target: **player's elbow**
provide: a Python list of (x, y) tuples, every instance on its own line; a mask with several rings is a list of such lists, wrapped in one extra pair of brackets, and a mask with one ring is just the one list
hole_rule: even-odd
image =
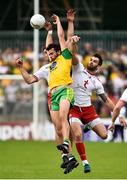
[(25, 79), (25, 82), (30, 85), (31, 84), (34, 82), (31, 78), (29, 79)]
[(32, 82), (28, 81), (25, 82), (28, 84), (32, 84)]
[(108, 135), (107, 133), (103, 133), (101, 137), (103, 140), (107, 139)]
[(121, 107), (118, 106), (114, 107), (113, 113), (114, 112), (120, 113), (118, 112), (120, 112), (120, 108)]

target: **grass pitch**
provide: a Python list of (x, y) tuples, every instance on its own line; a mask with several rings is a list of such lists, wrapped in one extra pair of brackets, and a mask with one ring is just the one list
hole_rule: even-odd
[[(7, 141), (5, 142), (0, 142), (0, 178), (3, 179), (20, 179), (18, 178), (25, 179), (127, 179), (127, 143), (103, 143), (87, 142), (86, 144), (87, 156), (89, 161), (91, 165), (91, 169), (92, 169), (91, 173), (85, 174), (83, 172), (83, 168), (81, 162), (79, 166), (70, 173), (64, 176), (63, 170), (59, 168), (61, 162), (61, 158), (59, 153), (56, 149), (54, 142), (22, 141)], [(73, 150), (75, 155), (78, 157), (75, 147)]]

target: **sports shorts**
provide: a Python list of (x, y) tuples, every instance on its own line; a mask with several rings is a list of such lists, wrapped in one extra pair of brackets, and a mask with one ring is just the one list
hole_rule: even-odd
[(55, 111), (59, 111), (59, 107), (60, 101), (64, 100), (68, 100), (69, 101), (71, 106), (75, 105), (74, 104), (74, 93), (72, 88), (67, 86), (68, 87), (64, 86), (59, 88), (55, 91), (56, 92), (51, 93), (51, 110)]
[(74, 105), (70, 110), (69, 115), (69, 119), (79, 119), (84, 125), (98, 118), (98, 116), (93, 105), (86, 107), (79, 107)]

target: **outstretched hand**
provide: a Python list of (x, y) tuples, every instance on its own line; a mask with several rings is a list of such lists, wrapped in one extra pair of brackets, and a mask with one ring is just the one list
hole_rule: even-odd
[(113, 123), (108, 126), (108, 130), (112, 131), (113, 133), (115, 129), (115, 124)]
[(75, 35), (73, 36), (72, 36), (70, 40), (71, 40), (71, 43), (77, 43), (80, 39), (80, 37), (76, 35)]
[(121, 125), (122, 126), (127, 128), (127, 123), (125, 119), (124, 118), (120, 118), (119, 120)]
[(53, 24), (57, 24), (58, 20), (59, 22), (59, 17), (57, 15), (53, 14), (52, 16), (53, 22)]
[(75, 9), (69, 9), (67, 12), (67, 20), (73, 22), (75, 17), (75, 13), (77, 13), (73, 10)]
[(47, 31), (52, 30), (52, 24), (48, 21), (47, 20), (44, 26), (44, 27)]

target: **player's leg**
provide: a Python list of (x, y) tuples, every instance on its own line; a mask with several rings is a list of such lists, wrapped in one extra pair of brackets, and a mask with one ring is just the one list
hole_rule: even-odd
[(64, 140), (63, 145), (64, 146), (63, 149), (64, 147), (66, 148), (62, 150), (64, 150), (65, 153), (69, 152), (69, 144), (70, 146), (69, 137), (70, 128), (68, 120), (68, 116), (71, 104), (72, 106), (74, 102), (74, 98), (73, 89), (69, 87), (63, 87), (65, 88), (61, 88), (60, 96), (59, 100), (58, 104), (59, 102), (59, 117), (62, 124), (62, 132)]
[(62, 100), (60, 103), (60, 119), (62, 123), (62, 129), (64, 140), (63, 144), (62, 144), (57, 148), (63, 150), (65, 154), (68, 153), (69, 161), (66, 168), (64, 172), (66, 174), (70, 172), (75, 168), (77, 167), (79, 163), (77, 161), (74, 156), (70, 154), (70, 150), (69, 146), (71, 145), (69, 141), (69, 135), (70, 127), (68, 121), (68, 116), (70, 105), (69, 101), (67, 100)]
[[(63, 141), (62, 128), (61, 121), (59, 119), (59, 112), (58, 111), (54, 111), (50, 110), (50, 112), (51, 118), (55, 128), (55, 138), (57, 145), (59, 145), (63, 143)], [(62, 168), (66, 168), (69, 160), (68, 158), (68, 154), (67, 153), (63, 153), (63, 151), (60, 151), (63, 162), (62, 163), (60, 166)]]
[[(89, 162), (87, 161), (86, 152), (85, 146), (82, 140), (83, 136), (82, 138), (82, 132), (81, 123), (79, 119), (77, 118), (71, 118), (71, 128), (73, 135), (74, 140), (76, 147), (78, 153), (82, 162), (84, 169), (84, 173), (86, 173), (90, 172), (91, 169), (90, 168)], [(76, 119), (77, 121), (77, 122), (75, 121)]]
[(60, 116), (60, 120), (62, 124), (62, 132), (64, 140), (65, 147), (67, 147), (66, 150), (67, 148), (67, 152), (69, 152), (69, 137), (70, 127), (68, 121), (68, 115), (70, 107), (70, 102), (69, 101), (65, 99), (66, 100), (61, 100), (60, 105), (60, 112), (59, 110)]
[[(54, 125), (55, 131), (55, 140), (57, 144), (58, 145), (63, 143), (62, 126), (58, 124), (61, 123), (58, 119), (59, 119), (59, 113), (54, 113), (51, 109), (51, 95), (49, 92), (48, 97), (48, 105), (50, 113), (51, 119)], [(59, 166), (62, 168), (66, 168), (67, 166), (68, 161), (68, 157), (66, 153), (65, 155), (62, 150), (61, 152), (61, 156), (63, 161), (61, 165)]]
[[(95, 109), (93, 105), (89, 106), (85, 108), (82, 108), (85, 110), (83, 110), (84, 112), (82, 114), (82, 121), (86, 123), (87, 122), (89, 123), (87, 123), (95, 133), (103, 139), (106, 139), (108, 135), (107, 136), (107, 132), (106, 128), (98, 116)], [(85, 114), (86, 110), (87, 112), (85, 116)]]
[(98, 118), (96, 119), (90, 122), (92, 123), (90, 124), (92, 129), (97, 135), (103, 139), (106, 139), (108, 136), (107, 130), (105, 126), (101, 121), (100, 118)]
[(70, 128), (68, 120), (68, 116), (71, 103), (75, 102), (74, 101), (73, 90), (70, 88), (64, 88), (66, 89), (62, 92), (60, 101), (59, 106), (60, 107), (59, 112), (60, 121), (62, 122), (62, 129), (63, 137), (64, 139), (63, 144), (62, 144), (58, 147), (59, 151), (60, 149), (64, 151), (64, 153), (68, 153), (69, 152), (68, 158), (69, 156), (69, 162), (66, 169), (65, 169), (64, 173), (66, 174), (73, 170), (74, 168), (78, 166), (79, 163), (77, 161), (74, 156), (70, 154), (70, 150), (69, 146), (71, 145), (69, 140)]

